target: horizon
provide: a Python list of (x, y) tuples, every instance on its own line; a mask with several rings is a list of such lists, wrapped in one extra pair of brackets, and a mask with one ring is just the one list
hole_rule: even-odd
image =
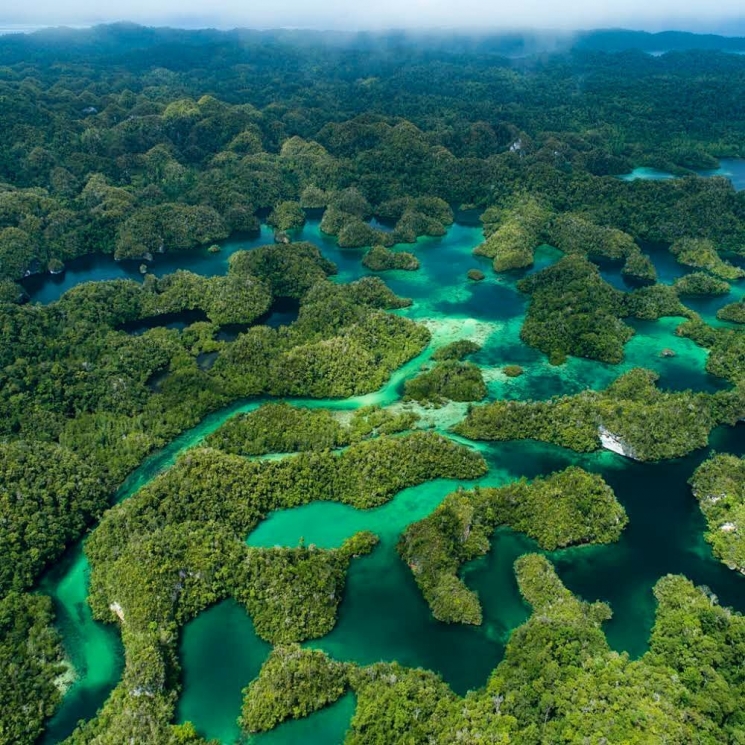
[(554, 0), (528, 0), (512, 8), (490, 7), (481, 0), (462, 0), (456, 7), (444, 0), (383, 0), (374, 6), (351, 6), (343, 0), (324, 0), (311, 6), (295, 0), (278, 0), (270, 6), (245, 8), (235, 0), (222, 0), (205, 7), (200, 0), (162, 0), (154, 4), (144, 0), (125, 0), (113, 7), (103, 7), (92, 0), (75, 0), (62, 6), (49, 0), (29, 0), (23, 7), (0, 13), (0, 30), (27, 32), (56, 28), (82, 29), (121, 23), (130, 23), (150, 28), (229, 31), (238, 29), (361, 32), (432, 32), (477, 35), (531, 34), (571, 34), (602, 30), (660, 33), (671, 31), (732, 37), (745, 34), (745, 16), (739, 0), (721, 0), (716, 5), (694, 0), (682, 7), (676, 0), (659, 0), (654, 5), (642, 0), (611, 0), (599, 7), (590, 0), (578, 0), (568, 8)]
[(285, 25), (254, 25), (242, 23), (217, 23), (192, 21), (176, 18), (162, 22), (124, 19), (96, 20), (85, 22), (34, 23), (18, 20), (0, 21), (0, 35), (17, 34), (31, 34), (41, 31), (83, 31), (107, 27), (134, 27), (156, 30), (207, 31), (225, 32), (238, 31), (252, 31), (268, 33), (283, 31), (293, 31), (326, 34), (347, 34), (354, 35), (371, 34), (450, 35), (466, 37), (499, 37), (527, 35), (544, 36), (566, 36), (606, 32), (644, 34), (652, 36), (674, 33), (727, 38), (745, 38), (745, 14), (743, 17), (726, 21), (728, 28), (722, 28), (722, 24), (696, 29), (679, 25), (663, 25), (652, 27), (625, 25), (605, 25), (566, 27), (528, 25), (478, 27), (467, 25), (448, 25), (418, 26), (388, 25), (362, 27)]

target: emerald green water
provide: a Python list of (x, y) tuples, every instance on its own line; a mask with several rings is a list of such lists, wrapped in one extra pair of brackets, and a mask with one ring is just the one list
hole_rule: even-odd
[[(429, 514), (459, 482), (439, 480), (400, 492), (389, 504), (368, 512), (325, 501), (271, 514), (246, 540), (253, 546), (297, 545), (300, 540), (331, 548), (359, 530), (372, 530), (382, 539), (371, 555), (353, 560), (336, 628), (325, 637), (308, 644), (341, 659), (364, 664), (386, 659), (437, 670), (459, 694), (483, 684), (501, 658), (511, 631), (527, 618), (528, 610), (519, 596), (511, 565), (520, 554), (537, 549), (532, 541), (503, 528), (496, 532), (491, 553), (464, 568), (464, 580), (480, 594), (485, 620), (480, 628), (436, 623), (394, 547), (405, 526)], [(421, 239), (412, 249), (422, 261), (419, 272), (392, 272), (382, 275), (394, 292), (413, 298), (413, 306), (398, 312), (427, 325), (434, 335), (431, 348), (396, 372), (382, 390), (350, 400), (296, 400), (297, 405), (351, 410), (368, 404), (393, 405), (400, 399), (404, 380), (416, 373), (435, 348), (458, 338), (472, 338), (484, 346), (472, 359), (483, 368), (491, 398), (538, 398), (605, 386), (625, 370), (640, 364), (658, 371), (662, 386), (673, 389), (717, 390), (723, 382), (705, 373), (706, 352), (673, 332), (681, 319), (633, 323), (638, 334), (626, 345), (626, 360), (616, 367), (574, 358), (561, 367), (551, 367), (542, 354), (525, 346), (518, 337), (527, 301), (515, 288), (520, 275), (494, 276), (488, 261), (471, 255), (483, 234), (476, 228), (455, 224), (444, 238)], [(703, 521), (686, 481), (709, 450), (657, 466), (634, 463), (608, 452), (585, 455), (533, 442), (474, 444), (489, 462), (489, 474), (477, 483), (500, 484), (522, 476), (533, 477), (575, 464), (604, 475), (629, 513), (630, 523), (619, 542), (611, 546), (564, 550), (550, 555), (566, 585), (586, 599), (608, 601), (615, 615), (606, 628), (612, 646), (636, 656), (644, 652), (654, 613), (652, 586), (664, 574), (676, 571), (712, 588), (723, 603), (745, 611), (745, 579), (716, 563), (702, 539)], [(176, 720), (193, 722), (201, 734), (227, 744), (237, 741), (241, 690), (250, 682), (267, 656), (270, 646), (256, 637), (250, 617), (230, 600), (206, 611), (184, 627), (181, 643), (183, 685)], [(78, 676), (48, 731), (46, 743), (60, 742), (78, 718), (89, 718), (121, 676), (121, 646), (116, 629), (93, 622), (85, 602), (87, 565), (78, 547), (46, 577), (41, 590), (54, 596), (66, 650)], [(353, 712), (354, 700), (350, 695), (326, 710), (251, 739), (260, 743), (341, 743)], [(257, 407), (260, 401), (240, 402), (209, 417), (149, 459), (121, 486), (117, 500), (131, 495), (235, 413)], [(360, 264), (362, 251), (341, 249), (310, 221), (298, 237), (315, 242), (339, 267), (338, 281), (346, 282), (368, 273)], [(716, 430), (710, 444), (719, 451), (745, 453), (744, 426)], [(443, 433), (464, 414), (464, 405), (423, 412), (428, 420)], [(669, 261), (669, 253), (651, 251), (662, 280), (670, 281), (687, 270)], [(216, 256), (206, 254), (205, 261), (223, 262), (231, 252), (258, 244), (232, 241)], [(560, 255), (554, 248), (540, 247), (534, 271), (551, 263)], [(488, 278), (478, 284), (467, 281), (465, 272), (472, 267), (484, 268)], [(515, 363), (526, 368), (523, 377), (505, 378), (502, 367)], [(621, 287), (618, 268), (605, 268), (604, 275)], [(675, 357), (661, 357), (664, 347), (674, 349)], [(219, 274), (216, 262), (208, 271)]]
[[(232, 600), (227, 600), (205, 611), (184, 628), (182, 643), (182, 656), (190, 661), (184, 670), (183, 683), (184, 689), (179, 706), (179, 713), (184, 712), (188, 714), (185, 718), (199, 723), (200, 730), (224, 742), (234, 740), (239, 732), (235, 720), (241, 708), (243, 688), (258, 675), (260, 668), (271, 649), (271, 645), (258, 638), (253, 631), (253, 625), (244, 608)], [(226, 721), (225, 711), (231, 711), (230, 721)], [(215, 629), (219, 629), (219, 634), (215, 636)]]
[(297, 745), (297, 743), (326, 743), (330, 745), (337, 743), (342, 743), (350, 721), (354, 713), (356, 702), (353, 694), (347, 694), (334, 704), (303, 719), (289, 721), (269, 732), (250, 738), (249, 742), (256, 745)]
[(62, 635), (68, 659), (73, 667), (76, 677), (65, 696), (64, 704), (49, 725), (45, 734), (45, 742), (57, 742), (69, 734), (79, 719), (87, 719), (93, 716), (120, 676), (123, 668), (123, 650), (117, 628), (94, 622), (87, 600), (87, 592), (89, 568), (82, 551), (82, 546), (78, 545), (66, 554), (54, 569), (47, 574), (41, 585), (41, 591), (51, 596), (54, 604), (57, 626)]
[[(250, 681), (257, 676), (261, 666), (271, 650), (271, 646), (257, 637), (253, 631), (253, 625), (245, 610), (233, 600), (227, 600), (205, 611), (185, 627), (182, 638), (181, 650), (182, 658), (190, 660), (184, 671), (184, 691), (179, 704), (179, 721), (191, 720), (199, 723), (200, 731), (222, 742), (234, 742), (240, 737), (240, 731), (235, 720), (242, 704), (242, 691)], [(270, 732), (256, 735), (249, 740), (257, 745), (286, 745), (299, 742), (333, 743), (342, 741), (356, 704), (353, 695), (347, 695), (334, 705), (302, 720), (292, 721)]]

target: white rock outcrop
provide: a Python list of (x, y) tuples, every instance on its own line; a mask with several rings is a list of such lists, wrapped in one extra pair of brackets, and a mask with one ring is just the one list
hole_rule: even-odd
[(123, 622), (125, 620), (124, 611), (120, 604), (117, 602), (112, 602), (108, 608)]
[(601, 425), (598, 430), (598, 435), (602, 445), (606, 449), (634, 460), (639, 460), (634, 451), (625, 441), (617, 435), (611, 432)]

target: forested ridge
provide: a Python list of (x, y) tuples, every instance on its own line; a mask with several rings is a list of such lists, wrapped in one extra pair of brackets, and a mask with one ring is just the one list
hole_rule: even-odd
[[(626, 172), (636, 165), (651, 165), (681, 174), (716, 165), (715, 156), (741, 154), (742, 103), (732, 94), (744, 73), (742, 60), (734, 55), (690, 52), (656, 58), (629, 52), (619, 56), (577, 50), (539, 61), (513, 62), (492, 52), (478, 55), (405, 43), (379, 46), (299, 44), (292, 34), (226, 34), (142, 29), (121, 25), (53, 37), (49, 49), (34, 38), (3, 37), (0, 43), (5, 142), (0, 151), (2, 249), (0, 272), (11, 281), (85, 253), (106, 252), (122, 257), (147, 257), (161, 251), (188, 250), (258, 226), (257, 217), (274, 209), (274, 225), (287, 230), (303, 219), (298, 207), (328, 207), (326, 226), (351, 246), (376, 242), (361, 221), (374, 214), (395, 224), (399, 241), (441, 232), (453, 217), (446, 205), (511, 208), (516, 194), (528, 194), (539, 219), (530, 221), (531, 239), (551, 213), (577, 209), (600, 224), (645, 240), (709, 239), (737, 251), (743, 240), (743, 206), (724, 182), (683, 179), (675, 184), (623, 183), (603, 176)], [(65, 74), (60, 76), (56, 61), (65, 62)]]
[(497, 401), (472, 408), (465, 419), (455, 427), (457, 433), (473, 439), (498, 440), (530, 439), (554, 443), (582, 453), (600, 449), (602, 436), (613, 436), (629, 457), (643, 461), (654, 461), (681, 456), (706, 445), (712, 428), (725, 423), (734, 424), (743, 417), (745, 402), (742, 386), (716, 393), (668, 392), (658, 390), (655, 373), (644, 369), (634, 369), (618, 378), (604, 391), (585, 391), (579, 394), (555, 397), (545, 401)]
[(400, 539), (399, 552), (410, 567), (436, 618), (443, 621), (479, 624), (483, 619), (478, 599), (456, 574), (461, 564), (489, 551), (489, 539), (498, 525), (507, 525), (536, 539), (540, 547), (551, 550), (574, 544), (602, 543), (617, 540), (627, 521), (625, 512), (601, 477), (576, 468), (572, 468), (528, 484), (524, 479), (500, 488), (478, 488), (472, 493), (461, 491), (450, 494), (428, 518), (410, 525)]
[[(602, 628), (613, 609), (570, 592), (551, 563), (558, 548), (619, 542), (630, 517), (604, 476), (574, 465), (533, 477), (490, 483), (490, 443), (530, 439), (582, 454), (609, 448), (641, 463), (674, 460), (707, 446), (713, 430), (745, 420), (745, 313), (739, 284), (745, 276), (745, 193), (721, 176), (701, 177), (725, 158), (745, 158), (745, 57), (693, 48), (686, 35), (664, 36), (673, 51), (655, 58), (640, 51), (659, 39), (613, 32), (580, 35), (548, 54), (532, 54), (525, 39), (429, 35), (174, 30), (117, 25), (0, 38), (0, 744), (36, 743), (74, 678), (51, 603), (38, 588), (43, 573), (82, 538), (90, 572), (88, 602), (96, 620), (117, 626), (124, 646), (124, 673), (95, 716), (78, 724), (66, 745), (196, 745), (204, 741), (197, 726), (174, 723), (183, 681), (179, 645), (184, 624), (228, 597), (246, 609), (258, 637), (274, 645), (256, 680), (246, 680), (240, 724), (247, 735), (307, 716), (353, 691), (356, 703), (346, 743), (739, 743), (745, 741), (745, 620), (680, 574), (657, 578), (656, 613), (647, 651), (636, 660), (610, 647)], [(303, 645), (335, 629), (351, 569), (386, 544), (373, 532), (359, 529), (331, 549), (308, 543), (258, 548), (246, 540), (271, 513), (323, 501), (365, 511), (381, 508), (402, 492), (443, 478), (464, 482), (392, 542), (413, 591), (439, 623), (481, 625), (483, 603), (461, 573), (466, 563), (491, 551), (496, 528), (523, 534), (547, 555), (521, 555), (514, 570), (530, 618), (509, 632), (504, 656), (481, 687), (460, 697), (436, 671), (407, 667), (392, 659), (360, 665)], [(426, 256), (457, 222), (475, 221), (484, 229), (470, 259), (484, 269), (460, 269), (471, 303), (496, 303), (495, 286), (514, 288), (514, 304), (525, 303), (518, 339), (551, 368), (582, 360), (611, 367), (623, 363), (638, 320), (678, 319), (675, 333), (702, 354), (717, 391), (668, 389), (651, 369), (628, 369), (605, 388), (523, 400), (496, 399), (483, 344), (408, 316), (413, 302), (393, 291), (402, 273), (427, 286)], [(719, 452), (691, 470), (689, 499), (699, 501), (713, 555), (731, 570), (744, 571), (743, 459)], [(61, 273), (91, 253), (140, 266), (141, 279), (80, 283), (49, 304), (34, 302), (29, 276)], [(153, 454), (215, 412), (249, 400), (254, 407), (194, 442), (118, 505), (125, 479)], [(159, 271), (159, 256), (218, 253), (225, 242), (256, 235), (263, 223), (274, 231), (274, 243), (232, 253), (222, 275)], [(318, 220), (322, 235), (377, 275), (342, 282), (327, 252), (299, 234), (308, 220)], [(649, 246), (662, 253), (680, 273), (661, 282)], [(290, 302), (298, 315), (283, 325), (266, 325), (272, 310)], [(390, 384), (396, 406), (369, 406), (365, 397)], [(640, 166), (666, 172), (669, 180), (619, 179)], [(526, 372), (517, 358), (496, 361), (512, 384)], [(431, 413), (451, 404), (461, 421), (448, 431)], [(355, 398), (347, 410), (311, 400)], [(730, 295), (731, 301), (708, 315), (705, 302)], [(548, 264), (541, 257), (544, 244), (559, 250)]]

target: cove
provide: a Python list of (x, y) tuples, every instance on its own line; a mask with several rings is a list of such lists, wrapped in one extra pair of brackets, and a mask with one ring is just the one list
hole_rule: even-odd
[[(184, 671), (183, 682), (184, 690), (179, 702), (178, 719), (197, 721), (203, 733), (224, 743), (236, 741), (240, 733), (234, 716), (231, 722), (221, 715), (224, 709), (239, 713), (242, 699), (241, 692), (248, 682), (257, 676), (261, 666), (271, 650), (271, 645), (258, 638), (253, 631), (253, 625), (245, 610), (233, 600), (227, 600), (205, 611), (183, 628), (180, 656), (191, 661)], [(214, 629), (220, 629), (219, 639), (214, 636)]]
[[(459, 694), (483, 684), (502, 656), (511, 631), (527, 618), (528, 610), (519, 595), (512, 568), (515, 558), (537, 548), (531, 540), (502, 528), (494, 534), (491, 553), (464, 568), (463, 577), (480, 594), (485, 622), (478, 628), (436, 622), (394, 546), (403, 528), (430, 513), (459, 482), (439, 480), (400, 493), (387, 505), (367, 512), (332, 503), (317, 503), (272, 514), (246, 538), (252, 546), (297, 545), (300, 540), (332, 548), (358, 530), (370, 529), (382, 538), (373, 554), (353, 561), (336, 627), (328, 636), (310, 643), (340, 659), (366, 664), (385, 659), (436, 670)], [(395, 247), (415, 252), (422, 265), (418, 272), (393, 271), (381, 275), (394, 291), (413, 300), (412, 306), (396, 312), (425, 324), (433, 332), (433, 345), (393, 374), (381, 390), (348, 400), (297, 400), (298, 405), (348, 411), (367, 405), (397, 405), (405, 382), (427, 363), (434, 349), (456, 339), (471, 338), (484, 346), (472, 359), (484, 370), (490, 398), (540, 398), (605, 386), (624, 371), (640, 364), (658, 371), (661, 386), (673, 389), (717, 390), (723, 383), (705, 372), (706, 351), (674, 334), (680, 318), (634, 323), (637, 334), (627, 345), (625, 362), (615, 366), (574, 358), (558, 368), (550, 365), (542, 354), (522, 344), (519, 335), (528, 300), (515, 289), (520, 274), (494, 275), (487, 260), (471, 254), (483, 237), (479, 227), (456, 224), (441, 238), (420, 238), (414, 246)], [(655, 465), (636, 464), (608, 452), (585, 455), (533, 442), (474, 444), (489, 462), (490, 472), (480, 483), (499, 484), (524, 476), (530, 478), (576, 464), (604, 475), (629, 513), (630, 523), (619, 542), (611, 546), (565, 550), (549, 554), (568, 587), (588, 600), (608, 600), (615, 614), (606, 627), (611, 644), (636, 656), (644, 652), (654, 612), (652, 585), (666, 572), (679, 572), (711, 587), (723, 603), (745, 611), (745, 580), (714, 560), (702, 539), (703, 521), (686, 481), (708, 451), (703, 450), (683, 459)], [(255, 636), (251, 620), (241, 608), (229, 602), (208, 609), (184, 628), (180, 645), (184, 684), (178, 707), (178, 721), (193, 721), (199, 732), (227, 744), (236, 740), (241, 690), (251, 681), (268, 653), (268, 646)], [(79, 720), (90, 718), (120, 679), (122, 666), (119, 630), (93, 621), (86, 603), (87, 565), (79, 545), (48, 573), (39, 589), (53, 597), (66, 651), (78, 676), (50, 725), (45, 743), (60, 742)], [(213, 414), (146, 460), (117, 491), (117, 502), (132, 495), (235, 414), (255, 409), (262, 400), (238, 402)], [(355, 702), (350, 696), (329, 709), (255, 738), (259, 742), (339, 743), (348, 725)], [(361, 264), (362, 250), (339, 249), (334, 239), (321, 234), (318, 221), (309, 221), (297, 237), (315, 242), (339, 268), (337, 281), (346, 282), (370, 273)], [(744, 428), (717, 429), (710, 442), (719, 452), (745, 452)], [(463, 413), (464, 406), (425, 411), (427, 421), (443, 434)], [(232, 252), (259, 244), (237, 240), (227, 242), (220, 254), (208, 255), (209, 261), (224, 261)], [(537, 250), (534, 272), (552, 263), (562, 254), (545, 245)], [(501, 373), (506, 364), (521, 364), (526, 374), (512, 380)], [(488, 278), (477, 284), (465, 279), (468, 268), (484, 268)], [(606, 275), (619, 281), (619, 269), (608, 268)], [(659, 355), (667, 346), (677, 353), (671, 358)], [(236, 650), (234, 668), (228, 648)]]
[(21, 282), (32, 301), (46, 304), (59, 299), (63, 293), (83, 282), (126, 279), (143, 281), (139, 268), (143, 263), (148, 267), (148, 272), (161, 276), (182, 269), (206, 276), (222, 275), (227, 272), (230, 255), (241, 248), (273, 244), (274, 231), (263, 224), (258, 235), (242, 236), (226, 243), (220, 252), (212, 254), (204, 247), (189, 251), (158, 254), (150, 263), (139, 260), (116, 261), (111, 254), (97, 254), (81, 257), (68, 261), (64, 272), (56, 275), (44, 274), (31, 275)]
[[(253, 625), (245, 610), (233, 600), (227, 600), (205, 611), (184, 627), (180, 652), (183, 659), (188, 659), (190, 663), (184, 670), (183, 693), (180, 699), (177, 715), (178, 720), (199, 722), (200, 732), (209, 739), (215, 739), (222, 743), (237, 743), (241, 736), (236, 713), (240, 711), (243, 689), (259, 672), (261, 666), (271, 650), (271, 645), (258, 638), (253, 631)], [(251, 736), (248, 741), (259, 745), (290, 745), (297, 742), (341, 743), (354, 711), (355, 699), (349, 694), (334, 704), (304, 719), (287, 722), (271, 731)], [(219, 639), (214, 636), (215, 628), (220, 630)]]
[(79, 719), (88, 719), (92, 717), (120, 677), (123, 669), (123, 649), (117, 628), (95, 622), (87, 601), (89, 567), (79, 544), (68, 552), (45, 577), (40, 586), (40, 591), (52, 597), (57, 627), (64, 641), (67, 658), (75, 672), (75, 678), (65, 695), (63, 704), (47, 726), (43, 742), (50, 745), (60, 741), (69, 735)]
[(356, 703), (354, 696), (349, 693), (333, 704), (303, 719), (287, 721), (273, 730), (249, 738), (248, 742), (254, 745), (295, 745), (299, 743), (323, 743), (329, 745), (334, 745), (342, 743), (355, 709)]
[[(730, 180), (737, 191), (745, 190), (745, 159), (723, 158), (720, 161), (720, 168), (711, 170), (700, 171), (699, 174), (706, 177), (717, 176), (722, 176)], [(739, 54), (745, 54), (745, 52), (736, 52)]]
[[(702, 177), (708, 178), (718, 176), (726, 178), (732, 183), (736, 191), (745, 190), (745, 159), (741, 158), (719, 158), (720, 167), (713, 169), (694, 169), (694, 173)], [(677, 178), (674, 174), (650, 167), (639, 167), (628, 173), (618, 177), (625, 181), (646, 180), (669, 180)]]
[[(301, 539), (322, 547), (332, 548), (360, 529), (370, 529), (382, 538), (374, 553), (352, 563), (337, 626), (326, 636), (307, 645), (324, 650), (336, 659), (365, 664), (394, 659), (403, 664), (437, 670), (458, 694), (482, 685), (502, 657), (511, 631), (528, 617), (528, 611), (519, 594), (512, 567), (519, 555), (539, 549), (532, 540), (502, 527), (494, 533), (491, 553), (464, 567), (465, 582), (480, 595), (485, 621), (481, 627), (436, 622), (395, 549), (400, 532), (411, 522), (427, 515), (455, 485), (451, 482), (434, 482), (403, 491), (384, 507), (363, 512), (344, 505), (320, 502), (272, 514), (249, 536), (248, 543), (256, 546), (297, 545)], [(745, 579), (714, 560), (702, 539), (703, 519), (686, 483), (691, 472), (712, 450), (701, 450), (686, 458), (662, 464), (637, 464), (607, 452), (581, 456), (556, 447), (529, 442), (478, 445), (490, 464), (490, 474), (479, 483), (493, 485), (522, 476), (533, 477), (575, 464), (604, 475), (629, 513), (630, 523), (618, 544), (568, 549), (547, 554), (569, 589), (586, 599), (608, 601), (615, 615), (605, 628), (611, 647), (637, 657), (645, 651), (654, 616), (653, 585), (666, 573), (679, 573), (714, 590), (722, 603), (745, 612)], [(192, 720), (203, 734), (213, 737), (221, 730), (239, 736), (235, 721), (241, 706), (210, 696), (210, 716), (203, 725), (197, 708), (188, 707), (188, 676), (179, 713), (181, 721)], [(717, 430), (712, 437), (713, 449), (745, 454), (745, 426)], [(224, 630), (215, 623), (200, 638), (205, 647), (220, 646)], [(256, 644), (252, 623), (245, 614), (241, 629), (245, 645)], [(210, 669), (199, 686), (210, 691), (210, 680), (218, 685), (219, 669)], [(186, 676), (192, 667), (190, 651), (184, 646), (182, 660)], [(248, 681), (235, 684), (235, 698)]]

